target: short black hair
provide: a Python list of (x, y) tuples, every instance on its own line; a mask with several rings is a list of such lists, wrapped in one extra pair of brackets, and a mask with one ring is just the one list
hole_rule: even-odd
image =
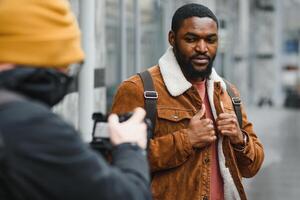
[(172, 31), (176, 33), (180, 27), (182, 22), (186, 19), (192, 17), (201, 17), (199, 18), (207, 17), (213, 19), (216, 23), (218, 28), (218, 22), (217, 18), (213, 12), (207, 7), (203, 5), (194, 3), (188, 3), (190, 4), (186, 4), (176, 10), (173, 16), (172, 21)]

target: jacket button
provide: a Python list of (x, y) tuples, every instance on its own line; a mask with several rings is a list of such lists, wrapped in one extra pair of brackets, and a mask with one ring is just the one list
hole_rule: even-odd
[(208, 197), (207, 196), (203, 196), (203, 200), (208, 200)]
[(205, 164), (207, 164), (211, 161), (210, 160), (209, 158), (205, 158), (204, 161)]

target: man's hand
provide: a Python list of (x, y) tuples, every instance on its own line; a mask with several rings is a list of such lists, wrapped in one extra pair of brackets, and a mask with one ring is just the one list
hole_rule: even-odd
[(221, 135), (222, 134), (224, 136), (228, 136), (230, 140), (231, 144), (239, 145), (244, 143), (243, 138), (243, 134), (241, 130), (240, 129), (237, 118), (234, 112), (230, 112), (232, 113), (221, 113), (218, 117), (216, 121), (217, 127)]
[(117, 115), (115, 114), (111, 114), (108, 119), (108, 125), (110, 133), (110, 139), (113, 145), (118, 145), (124, 143), (137, 143), (142, 149), (146, 149), (147, 143), (147, 127), (145, 123), (144, 122), (144, 118), (146, 114), (143, 108), (136, 108), (131, 118), (126, 121), (122, 123), (119, 123), (119, 120)]
[(201, 119), (205, 114), (205, 107), (203, 103), (201, 110), (191, 119), (187, 130), (188, 136), (193, 147), (197, 148), (201, 148), (207, 146), (217, 139), (214, 128), (213, 121), (210, 119)]

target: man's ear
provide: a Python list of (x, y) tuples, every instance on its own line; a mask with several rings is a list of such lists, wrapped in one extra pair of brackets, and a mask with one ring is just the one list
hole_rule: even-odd
[(170, 32), (169, 30), (168, 39), (168, 40), (171, 46), (174, 47), (175, 43), (175, 33), (171, 30)]

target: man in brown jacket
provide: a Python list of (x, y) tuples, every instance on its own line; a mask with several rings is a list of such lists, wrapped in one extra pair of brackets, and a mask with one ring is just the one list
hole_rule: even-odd
[[(171, 46), (159, 60), (159, 64), (148, 69), (154, 82), (155, 89), (158, 93), (156, 123), (154, 138), (150, 141), (149, 156), (152, 178), (152, 191), (154, 199), (161, 200), (210, 200), (224, 199), (228, 200), (247, 199), (242, 183), (242, 177), (253, 177), (261, 167), (264, 157), (263, 147), (253, 130), (252, 124), (248, 120), (243, 105), (241, 106), (242, 116), (242, 124), (240, 128), (230, 97), (226, 91), (226, 84), (213, 68), (213, 63), (218, 47), (218, 22), (216, 16), (205, 6), (198, 4), (187, 4), (178, 9), (175, 13), (172, 20), (172, 29), (169, 33), (169, 42)], [(119, 88), (114, 100), (112, 112), (121, 113), (130, 111), (137, 107), (144, 107), (143, 85), (141, 79), (136, 75), (123, 82)], [(231, 89), (238, 95), (238, 90), (230, 84)]]

